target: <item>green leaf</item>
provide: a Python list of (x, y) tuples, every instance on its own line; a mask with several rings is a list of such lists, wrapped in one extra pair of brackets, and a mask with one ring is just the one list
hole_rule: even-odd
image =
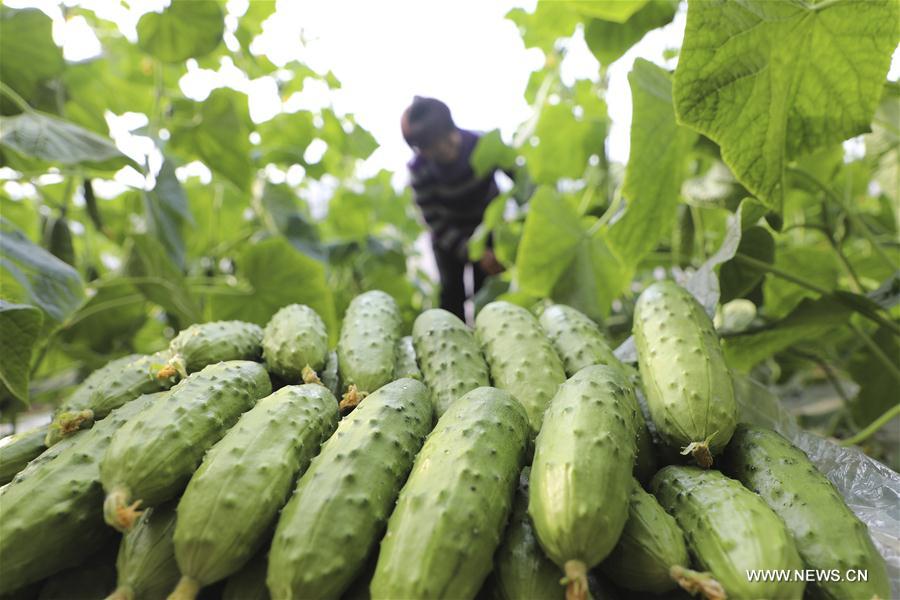
[(650, 0), (646, 5), (623, 21), (612, 19), (596, 18), (587, 22), (584, 33), (586, 43), (601, 64), (607, 66), (619, 58), (648, 32), (670, 23), (675, 14), (678, 2), (674, 0)]
[(552, 50), (557, 39), (573, 36), (577, 25), (581, 20), (581, 15), (571, 10), (570, 2), (553, 2), (539, 1), (533, 13), (529, 13), (520, 8), (514, 8), (507, 13), (506, 18), (514, 22), (518, 27), (527, 48), (537, 47), (548, 53)]
[(211, 296), (210, 304), (213, 319), (239, 319), (265, 325), (274, 313), (285, 305), (293, 303), (305, 304), (316, 310), (326, 323), (332, 336), (336, 336), (336, 318), (331, 292), (326, 283), (323, 264), (300, 253), (281, 237), (273, 237), (246, 248), (237, 260), (236, 272), (251, 288), (250, 292)]
[(174, 63), (205, 56), (217, 48), (222, 39), (224, 31), (224, 16), (220, 4), (214, 1), (172, 0), (171, 4), (161, 13), (150, 12), (143, 15), (137, 23), (138, 44), (142, 49), (165, 62)]
[(565, 271), (575, 254), (577, 248), (585, 234), (578, 216), (572, 208), (551, 187), (539, 187), (532, 197), (516, 259), (518, 284), (521, 291), (533, 296), (542, 297), (548, 296), (560, 275)]
[[(830, 249), (807, 246), (796, 246), (788, 244), (783, 244), (778, 246), (774, 266), (779, 270), (800, 276), (805, 280), (829, 291), (836, 289), (841, 272), (837, 259)], [(765, 301), (763, 309), (766, 315), (772, 318), (783, 317), (791, 311), (805, 298), (818, 298), (819, 294), (790, 282), (773, 276), (767, 276), (763, 286)]]
[(212, 170), (244, 191), (248, 191), (250, 182), (255, 170), (248, 158), (251, 148), (249, 137), (251, 128), (246, 95), (226, 88), (220, 88), (213, 91), (204, 103), (179, 104), (179, 109), (189, 113), (181, 116), (183, 126), (172, 131), (170, 143), (172, 147), (189, 158), (199, 158)]
[(125, 263), (124, 272), (147, 299), (162, 307), (179, 321), (179, 325), (186, 326), (201, 320), (201, 313), (196, 301), (190, 293), (181, 271), (171, 259), (162, 243), (152, 236), (145, 234), (132, 235), (132, 248)]
[(276, 185), (267, 182), (264, 188), (261, 200), (270, 229), (285, 236), (296, 249), (313, 258), (321, 261), (326, 257), (320, 242), (318, 230), (311, 218), (302, 200), (286, 185)]
[(526, 159), (530, 173), (536, 183), (552, 184), (561, 178), (578, 178), (584, 173), (589, 155), (586, 147), (593, 138), (603, 138), (603, 132), (598, 132), (595, 121), (583, 119), (575, 116), (574, 107), (571, 103), (565, 102), (560, 104), (543, 106), (534, 131), (537, 140), (524, 146), (521, 150)]
[(241, 45), (244, 49), (248, 49), (254, 37), (262, 32), (262, 25), (264, 21), (274, 14), (276, 6), (275, 0), (255, 0), (250, 2), (246, 11), (238, 20), (238, 25), (235, 35)]
[[(596, 18), (618, 23), (625, 23), (648, 4), (648, 0), (594, 0), (587, 2), (575, 0), (562, 3), (569, 5), (572, 10), (584, 16)], [(560, 0), (551, 0), (555, 4)], [(549, 0), (539, 0), (545, 3)]]
[(193, 225), (194, 223), (186, 197), (180, 183), (176, 177), (174, 165), (169, 160), (165, 159), (157, 176), (154, 188), (144, 194), (144, 204), (147, 217), (148, 232), (158, 239), (165, 249), (172, 262), (182, 271), (185, 266), (185, 245), (182, 233), (185, 225)]
[(85, 294), (82, 280), (77, 271), (25, 237), (23, 233), (4, 217), (0, 217), (0, 288), (3, 298), (16, 303), (25, 303), (37, 306), (45, 313), (44, 324), (46, 330), (63, 322), (84, 302)]
[(5, 119), (3, 129), (0, 135), (0, 145), (23, 156), (61, 165), (77, 165), (100, 170), (116, 170), (129, 164), (136, 166), (128, 157), (121, 153), (111, 140), (70, 122), (41, 113), (29, 112)]
[(875, 174), (875, 180), (893, 203), (896, 211), (900, 211), (900, 85), (896, 82), (888, 82), (885, 86), (883, 97), (876, 111), (872, 124), (872, 133), (865, 138), (867, 156), (877, 162)]
[(727, 207), (729, 203), (739, 200), (748, 194), (745, 188), (738, 183), (734, 176), (725, 164), (716, 159), (705, 173), (685, 180), (681, 187), (681, 193), (688, 204), (702, 208), (721, 206)]
[(111, 277), (107, 279), (91, 282), (96, 291), (90, 299), (75, 312), (69, 322), (59, 333), (59, 339), (63, 341), (68, 352), (74, 346), (85, 347), (94, 353), (108, 355), (130, 350), (128, 343), (147, 319), (147, 303), (145, 297), (125, 278)]
[[(52, 23), (50, 18), (38, 9), (13, 10), (4, 6), (0, 10), (0, 57), (4, 57), (0, 62), (0, 81), (11, 88), (27, 101), (31, 101), (41, 83), (62, 73), (64, 66), (62, 51), (52, 40)], [(0, 94), (0, 112), (7, 114), (20, 111), (4, 96)]]
[(470, 164), (478, 177), (485, 176), (494, 169), (510, 169), (514, 167), (517, 154), (515, 150), (504, 143), (501, 137), (499, 129), (495, 129), (481, 136), (478, 141), (470, 157)]
[(822, 337), (843, 324), (849, 317), (851, 313), (850, 309), (832, 298), (824, 297), (817, 300), (804, 299), (799, 306), (771, 329), (758, 333), (740, 335), (724, 339), (723, 346), (727, 361), (732, 368), (746, 373), (756, 364), (800, 342), (810, 342)]
[(32, 351), (42, 329), (43, 315), (39, 309), (29, 305), (15, 304), (0, 300), (0, 355), (3, 359), (0, 363), (0, 384), (7, 389), (10, 394), (27, 406), (29, 402), (29, 393), (28, 388)]
[(722, 156), (740, 181), (771, 209), (780, 210), (785, 192), (784, 177), (786, 161), (868, 130), (897, 41), (900, 5), (894, 0), (805, 2), (801, 0), (747, 0), (742, 3), (722, 0), (690, 0), (683, 47), (674, 81), (674, 98), (679, 119), (720, 144)]
[[(719, 276), (721, 291), (720, 302), (724, 303), (747, 295), (758, 285), (766, 274), (761, 270), (732, 260), (721, 265)], [(775, 242), (768, 230), (758, 226), (753, 226), (743, 230), (737, 253), (747, 256), (771, 265), (775, 259)]]
[[(898, 383), (895, 377), (873, 353), (867, 346), (852, 357), (848, 365), (849, 373), (860, 386), (859, 392), (851, 404), (851, 410), (856, 424), (862, 428), (896, 404)], [(896, 336), (884, 328), (879, 328), (872, 337), (872, 341), (881, 349), (886, 356), (896, 359), (900, 354), (900, 345)]]
[(720, 292), (719, 281), (715, 271), (719, 266), (731, 260), (735, 255), (739, 247), (742, 235), (741, 217), (744, 211), (739, 209), (737, 213), (729, 215), (727, 221), (725, 235), (719, 248), (714, 255), (710, 257), (693, 273), (684, 286), (701, 303), (708, 314), (713, 315), (719, 302)]
[(668, 235), (675, 220), (679, 191), (686, 172), (689, 152), (697, 137), (694, 132), (676, 124), (671, 100), (671, 76), (663, 69), (643, 59), (637, 59), (629, 76), (634, 107), (631, 134), (631, 151), (623, 185), (623, 196), (628, 200), (624, 215), (610, 226), (608, 237), (610, 246), (623, 262), (635, 265), (656, 246), (661, 238)]
[(583, 238), (576, 248), (574, 257), (561, 277), (557, 280), (551, 295), (555, 301), (569, 305), (583, 312), (595, 320), (600, 321), (608, 315), (612, 301), (620, 295), (630, 280), (630, 271), (609, 248), (601, 235), (595, 235), (590, 238)]

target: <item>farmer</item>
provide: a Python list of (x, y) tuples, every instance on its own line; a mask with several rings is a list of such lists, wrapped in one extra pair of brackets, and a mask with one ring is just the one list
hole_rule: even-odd
[(498, 192), (493, 171), (479, 178), (470, 165), (470, 157), (479, 138), (477, 133), (457, 127), (446, 104), (436, 99), (416, 96), (410, 106), (404, 111), (401, 121), (402, 134), (414, 153), (413, 159), (408, 163), (414, 197), (430, 230), (433, 249), (441, 283), (440, 306), (465, 320), (464, 303), (466, 299), (464, 273), (467, 264), (471, 265), (474, 285), (473, 294), (478, 291), (487, 275), (495, 275), (503, 270), (489, 245), (478, 263), (469, 263), (467, 244), (475, 229), (482, 220), (485, 209)]

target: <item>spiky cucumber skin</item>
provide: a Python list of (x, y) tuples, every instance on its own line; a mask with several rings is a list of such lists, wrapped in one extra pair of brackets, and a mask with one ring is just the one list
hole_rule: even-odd
[(689, 552), (702, 569), (709, 572), (723, 587), (729, 599), (749, 599), (764, 598), (773, 600), (802, 598), (805, 585), (804, 581), (754, 582), (748, 581), (747, 570), (792, 570), (804, 568), (793, 540), (784, 523), (759, 496), (717, 471), (688, 466), (667, 466), (660, 470), (651, 481), (651, 490), (663, 508), (672, 515), (684, 533)]
[[(79, 384), (75, 389), (59, 406), (54, 412), (54, 417), (48, 429), (45, 439), (45, 445), (50, 447), (75, 431), (64, 431), (63, 425), (66, 418), (65, 413), (76, 413), (83, 410), (92, 409), (92, 397), (98, 390), (108, 388), (112, 382), (118, 381), (119, 376), (123, 369), (137, 360), (146, 357), (146, 355), (132, 354), (112, 360), (94, 371)], [(95, 415), (95, 419), (99, 420), (117, 406), (112, 406), (103, 415)], [(149, 390), (145, 393), (152, 393), (160, 388)], [(141, 394), (139, 393), (127, 399), (130, 400)]]
[(339, 417), (337, 399), (319, 383), (284, 387), (256, 403), (208, 453), (188, 484), (178, 505), (178, 518), (174, 534), (175, 552), (181, 574), (202, 586), (207, 586), (238, 571), (260, 548), (288, 497), (297, 474), (304, 472), (324, 441), (334, 432)]
[(390, 383), (375, 392), (339, 423), (336, 433), (326, 442), (308, 470), (299, 480), (294, 493), (279, 518), (269, 557), (268, 585), (274, 597), (282, 599), (319, 598), (338, 598), (365, 565), (367, 557), (380, 538), (398, 494), (431, 427), (432, 413), (427, 389), (421, 382), (407, 378)]
[(109, 600), (159, 600), (165, 597), (179, 579), (179, 572), (174, 553), (173, 535), (175, 527), (176, 515), (175, 510), (176, 502), (172, 501), (144, 511), (136, 523), (133, 529), (123, 536), (119, 546), (116, 562), (117, 586)]
[(548, 307), (541, 313), (539, 321), (564, 365), (567, 376), (571, 376), (585, 367), (597, 364), (612, 366), (619, 366), (620, 362), (612, 352), (603, 333), (597, 324), (584, 314), (574, 308), (564, 305), (556, 304)]
[(107, 495), (122, 493), (125, 505), (139, 500), (144, 508), (155, 506), (175, 497), (183, 488), (207, 451), (238, 419), (241, 414), (253, 406), (257, 400), (271, 392), (271, 383), (265, 370), (260, 364), (247, 361), (229, 361), (211, 365), (181, 381), (163, 401), (154, 404), (115, 433), (101, 463), (101, 480)]
[(536, 440), (529, 495), (529, 510), (539, 542), (546, 553), (561, 568), (571, 561), (577, 561), (590, 568), (602, 561), (612, 550), (627, 520), (633, 468), (636, 451), (635, 412), (639, 410), (631, 385), (618, 368), (595, 365), (582, 369), (562, 385), (545, 413), (543, 426)]
[(162, 398), (160, 393), (141, 397), (116, 410), (93, 427), (48, 450), (55, 455), (8, 484), (0, 493), (0, 554), (3, 574), (0, 578), (0, 593), (8, 593), (65, 568), (78, 564), (85, 555), (97, 550), (113, 537), (113, 531), (104, 525), (99, 507), (104, 496), (99, 479), (99, 464), (115, 432), (142, 410)]
[(266, 326), (262, 337), (262, 351), (265, 362), (269, 370), (289, 383), (303, 383), (303, 369), (307, 366), (317, 373), (324, 367), (328, 348), (328, 335), (325, 323), (315, 310), (305, 305), (293, 304), (282, 308), (274, 314)]
[(821, 582), (815, 584), (822, 596), (838, 600), (861, 598), (890, 598), (891, 592), (885, 562), (875, 547), (866, 527), (848, 507), (833, 485), (811, 462), (805, 453), (773, 430), (740, 424), (723, 456), (726, 472), (757, 494), (782, 518), (793, 537), (800, 555), (807, 568), (815, 569), (862, 570), (868, 572), (868, 582), (837, 581)]
[(492, 556), (499, 544), (509, 513), (530, 432), (525, 410), (509, 393), (495, 388), (481, 387), (469, 392), (452, 404), (439, 420), (416, 459), (410, 477), (402, 489), (395, 509), (388, 522), (370, 589), (373, 599), (422, 598), (473, 599), (492, 567)]
[(676, 584), (669, 573), (672, 566), (689, 567), (690, 561), (683, 533), (674, 518), (666, 512), (654, 497), (645, 491), (638, 482), (633, 481), (631, 491), (628, 518), (621, 535), (612, 552), (600, 565), (605, 575), (621, 587), (633, 591), (659, 594), (675, 588)]
[(510, 519), (504, 534), (504, 539), (494, 558), (494, 570), (489, 581), (488, 590), (489, 597), (495, 600), (520, 600), (524, 598), (538, 598), (542, 600), (562, 600), (564, 596), (564, 589), (560, 584), (560, 575), (558, 567), (545, 555), (537, 540), (532, 523), (527, 511), (528, 501), (529, 468), (525, 467), (522, 472)]
[(563, 364), (536, 318), (525, 309), (504, 301), (496, 301), (488, 304), (480, 311), (476, 319), (476, 335), (490, 369), (491, 378), (495, 386), (508, 392), (523, 405), (527, 413), (533, 436), (540, 430), (544, 411), (558, 388), (566, 379)]
[(667, 444), (680, 448), (708, 441), (710, 455), (718, 454), (728, 442), (736, 426), (737, 410), (731, 377), (712, 322), (696, 299), (685, 289), (670, 281), (653, 283), (640, 296), (635, 307), (633, 331), (649, 411), (660, 435)]
[(327, 354), (326, 361), (323, 371), (320, 377), (322, 384), (337, 397), (340, 396), (341, 386), (339, 375), (338, 361), (337, 352), (333, 350)]
[(267, 551), (259, 551), (241, 570), (229, 577), (222, 592), (222, 600), (272, 600), (266, 584), (267, 562)]
[(429, 387), (435, 414), (439, 418), (457, 398), (476, 388), (490, 385), (489, 369), (473, 333), (458, 317), (443, 309), (430, 309), (420, 314), (415, 321), (413, 327), (413, 341), (425, 381)]
[(47, 426), (41, 426), (2, 439), (3, 444), (0, 448), (0, 486), (4, 485), (10, 481), (32, 461), (47, 449), (44, 441), (47, 431)]
[(183, 377), (218, 362), (244, 360), (255, 361), (261, 357), (262, 349), (263, 329), (258, 325), (241, 321), (234, 320), (194, 324), (183, 330), (170, 342), (169, 349), (172, 356), (168, 364)]
[(111, 540), (104, 548), (78, 565), (55, 574), (46, 580), (38, 595), (37, 600), (98, 600), (107, 596), (114, 588), (116, 579), (115, 559), (118, 540)]
[(396, 359), (393, 377), (394, 380), (408, 378), (422, 380), (422, 374), (417, 362), (417, 354), (413, 342), (412, 336), (403, 336), (398, 340), (396, 348)]
[(395, 362), (395, 347), (400, 335), (402, 320), (399, 309), (394, 299), (383, 291), (373, 290), (356, 296), (350, 303), (346, 311), (341, 329), (337, 348), (340, 378), (344, 387), (355, 385), (359, 392), (370, 393), (392, 380)]

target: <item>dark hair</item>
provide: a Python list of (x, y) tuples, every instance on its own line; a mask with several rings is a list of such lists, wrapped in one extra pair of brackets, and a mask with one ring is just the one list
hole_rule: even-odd
[(415, 96), (411, 105), (404, 111), (401, 121), (401, 129), (405, 140), (411, 147), (426, 148), (436, 140), (456, 128), (449, 109), (447, 105), (441, 101), (433, 98)]

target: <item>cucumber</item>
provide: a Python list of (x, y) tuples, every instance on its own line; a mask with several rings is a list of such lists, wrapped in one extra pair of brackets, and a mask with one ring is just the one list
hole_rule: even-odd
[(339, 417), (336, 398), (319, 383), (284, 387), (260, 401), (242, 417), (208, 453), (187, 486), (177, 508), (178, 517), (174, 535), (175, 553), (182, 577), (169, 599), (189, 599), (195, 597), (199, 589), (221, 580), (236, 572), (258, 552), (286, 501), (297, 474), (304, 472), (322, 444), (334, 432)]
[(682, 449), (682, 454), (690, 454), (700, 466), (707, 468), (713, 464), (713, 456), (725, 447), (736, 426), (737, 410), (731, 377), (712, 323), (703, 308), (689, 292), (671, 281), (653, 283), (640, 296), (635, 307), (633, 331), (650, 414), (662, 439), (668, 444)]
[(162, 391), (169, 388), (173, 382), (171, 378), (158, 378), (155, 373), (166, 361), (170, 355), (167, 351), (139, 357), (114, 370), (106, 370), (106, 379), (98, 384), (87, 397), (70, 398), (56, 415), (50, 426), (46, 441), (49, 447), (78, 429), (90, 427), (93, 422), (106, 416), (112, 410), (141, 395)]
[(891, 591), (884, 558), (877, 551), (865, 525), (853, 514), (833, 485), (811, 462), (804, 452), (774, 431), (741, 424), (737, 429), (724, 455), (726, 472), (757, 494), (782, 518), (793, 537), (800, 555), (807, 568), (821, 570), (840, 569), (842, 573), (851, 570), (867, 571), (868, 581), (824, 581), (814, 584), (822, 596), (835, 599), (874, 598), (890, 598)]
[(596, 323), (579, 311), (566, 305), (556, 304), (544, 309), (539, 318), (540, 324), (563, 362), (567, 376), (571, 376), (585, 367), (597, 364), (619, 367), (620, 363), (612, 352), (604, 335)]
[(218, 362), (243, 360), (256, 361), (261, 357), (262, 349), (263, 330), (258, 325), (241, 321), (233, 320), (194, 324), (183, 330), (171, 340), (169, 347), (170, 358), (162, 369), (158, 371), (157, 378), (164, 379), (180, 376), (184, 377)]
[(702, 591), (707, 598), (724, 597), (724, 592), (719, 584), (707, 574), (697, 573), (689, 569), (690, 561), (683, 533), (674, 518), (664, 511), (656, 499), (642, 488), (636, 479), (632, 484), (628, 517), (621, 535), (613, 551), (600, 565), (605, 575), (619, 586), (632, 591), (659, 594), (672, 590), (680, 583), (691, 593)]
[(340, 396), (341, 389), (341, 385), (339, 377), (338, 360), (336, 351), (330, 351), (327, 355), (324, 368), (320, 378), (322, 383), (336, 398)]
[(144, 511), (135, 524), (134, 528), (122, 537), (116, 561), (117, 580), (116, 588), (106, 600), (162, 600), (179, 580), (179, 572), (174, 553), (173, 536), (176, 518), (175, 507), (176, 503), (172, 501)]
[(267, 562), (267, 549), (257, 553), (241, 570), (229, 577), (222, 592), (222, 600), (272, 600), (266, 584)]
[(0, 594), (6, 594), (68, 567), (76, 565), (86, 556), (98, 550), (114, 536), (112, 530), (104, 526), (98, 507), (103, 497), (99, 479), (99, 464), (115, 432), (143, 409), (163, 399), (165, 393), (143, 396), (114, 411), (91, 428), (46, 451), (54, 454), (52, 459), (44, 461), (20, 474), (0, 491), (0, 556), (2, 560), (2, 576), (0, 580)]
[(489, 581), (487, 591), (488, 597), (498, 600), (519, 600), (525, 598), (538, 598), (542, 600), (564, 599), (564, 590), (560, 585), (560, 577), (558, 568), (544, 553), (537, 540), (528, 512), (528, 484), (530, 468), (526, 467), (522, 472), (509, 523), (504, 534), (504, 539), (494, 558), (494, 569)]
[(262, 354), (268, 369), (287, 383), (318, 383), (317, 373), (324, 367), (328, 350), (328, 335), (325, 323), (313, 309), (305, 305), (292, 304), (282, 308), (274, 314), (266, 326), (262, 338)]
[(481, 387), (469, 392), (453, 403), (440, 419), (416, 459), (410, 477), (402, 489), (395, 509), (388, 522), (370, 589), (373, 599), (424, 598), (474, 598), (492, 567), (492, 555), (500, 543), (523, 462), (529, 431), (526, 412), (508, 393), (495, 388)]
[(422, 370), (424, 380), (429, 387), (434, 411), (438, 418), (447, 410), (451, 403), (466, 393), (476, 388), (490, 385), (489, 370), (473, 333), (458, 317), (442, 309), (431, 309), (422, 313), (416, 318), (413, 328), (413, 340)]
[(345, 313), (337, 347), (340, 378), (347, 391), (341, 402), (341, 408), (345, 411), (353, 408), (366, 396), (392, 380), (396, 358), (395, 350), (402, 323), (400, 311), (394, 299), (383, 291), (373, 290), (356, 296), (350, 303)]
[(544, 411), (558, 388), (566, 379), (563, 364), (535, 317), (525, 309), (504, 301), (496, 301), (488, 304), (480, 311), (476, 319), (476, 335), (488, 364), (494, 385), (507, 391), (525, 407), (534, 437), (540, 429)]
[(422, 374), (417, 363), (417, 355), (413, 343), (412, 336), (404, 336), (398, 340), (395, 352), (396, 358), (395, 366), (393, 376), (393, 380), (408, 378), (422, 380)]
[(41, 426), (0, 439), (0, 478), (0, 486), (4, 485), (10, 481), (21, 471), (26, 467), (29, 462), (36, 458), (47, 449), (44, 441), (48, 426)]
[(803, 596), (805, 581), (749, 581), (747, 570), (764, 570), (795, 571), (803, 568), (793, 540), (784, 523), (759, 496), (717, 471), (688, 466), (667, 466), (656, 474), (651, 483), (652, 491), (663, 508), (674, 517), (684, 533), (688, 548), (698, 565), (718, 581), (729, 598), (799, 599)]
[(77, 566), (62, 571), (48, 578), (42, 587), (38, 596), (38, 600), (98, 600), (104, 598), (115, 586), (116, 576), (115, 559), (118, 540), (112, 540), (101, 550)]
[(123, 532), (132, 527), (140, 506), (153, 507), (177, 496), (198, 466), (207, 449), (220, 439), (244, 411), (252, 407), (257, 399), (271, 392), (271, 385), (265, 369), (257, 363), (246, 361), (229, 361), (208, 366), (179, 383), (163, 401), (154, 404), (115, 433), (101, 463), (101, 480), (106, 496), (103, 506), (104, 518), (108, 524)]
[(595, 364), (582, 369), (560, 387), (544, 416), (544, 424), (536, 440), (529, 492), (529, 510), (539, 542), (549, 558), (565, 571), (568, 587), (568, 599), (587, 597), (587, 571), (601, 562), (612, 550), (627, 520), (633, 468), (636, 452), (635, 414), (639, 411), (632, 386), (618, 368)]
[(431, 407), (426, 387), (414, 379), (401, 379), (380, 388), (339, 424), (337, 431), (324, 445), (306, 473), (300, 478), (295, 491), (280, 517), (270, 551), (268, 585), (275, 598), (338, 598), (365, 565), (367, 557), (380, 538), (401, 487), (431, 426)]

